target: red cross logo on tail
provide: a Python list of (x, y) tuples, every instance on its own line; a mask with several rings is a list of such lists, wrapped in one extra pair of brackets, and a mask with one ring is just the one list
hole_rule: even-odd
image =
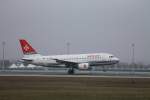
[(28, 45), (25, 45), (24, 48), (25, 51), (28, 51), (29, 49)]

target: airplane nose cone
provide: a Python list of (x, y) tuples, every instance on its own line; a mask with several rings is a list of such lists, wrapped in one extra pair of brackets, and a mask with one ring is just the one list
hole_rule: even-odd
[(112, 60), (116, 63), (119, 63), (119, 58), (116, 57)]

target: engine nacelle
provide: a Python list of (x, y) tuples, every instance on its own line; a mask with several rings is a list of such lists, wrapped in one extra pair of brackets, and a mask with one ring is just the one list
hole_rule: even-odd
[(88, 70), (90, 68), (89, 63), (81, 63), (79, 64), (78, 65), (78, 69), (81, 70)]

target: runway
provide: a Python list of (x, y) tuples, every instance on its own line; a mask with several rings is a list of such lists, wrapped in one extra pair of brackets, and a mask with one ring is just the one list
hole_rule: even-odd
[(5, 77), (9, 76), (13, 76), (26, 77), (52, 77), (63, 78), (67, 77), (65, 78), (79, 78), (77, 77), (84, 78), (93, 78), (91, 77), (96, 78), (115, 78), (113, 79), (120, 78), (118, 79), (122, 78), (126, 78), (139, 79), (150, 79), (150, 77), (146, 77), (140, 76), (142, 77), (138, 76), (103, 76), (91, 75), (93, 76), (89, 75), (22, 75), (24, 74), (21, 75), (17, 74), (19, 75), (14, 75), (8, 74), (10, 75), (5, 74), (7, 75), (0, 75), (1, 76), (7, 76)]
[(54, 70), (7, 70), (3, 71), (0, 71), (0, 76), (26, 76), (31, 77), (29, 76), (45, 77), (93, 77), (108, 78), (150, 78), (150, 72), (127, 72), (111, 71), (105, 71), (107, 72), (99, 71), (75, 71), (77, 72), (73, 75), (68, 75), (66, 70), (56, 70), (58, 71)]

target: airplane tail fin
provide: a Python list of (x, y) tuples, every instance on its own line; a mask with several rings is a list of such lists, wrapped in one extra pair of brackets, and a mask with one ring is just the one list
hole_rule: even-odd
[(25, 40), (23, 39), (18, 40), (20, 41), (20, 44), (24, 55), (28, 55), (37, 54), (37, 53), (33, 47)]

